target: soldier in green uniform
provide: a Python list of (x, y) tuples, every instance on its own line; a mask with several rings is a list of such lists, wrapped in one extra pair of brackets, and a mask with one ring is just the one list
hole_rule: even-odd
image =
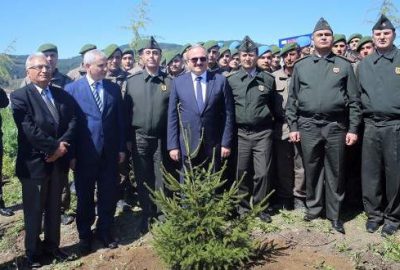
[(285, 110), (288, 96), (289, 86), (295, 62), (300, 58), (298, 43), (288, 43), (282, 49), (280, 54), (285, 65), (279, 70), (271, 74), (275, 76), (276, 92), (274, 103), (276, 115), (276, 119), (274, 131), (274, 157), (276, 168), (276, 176), (274, 185), (276, 192), (277, 202), (274, 208), (297, 209), (304, 209), (305, 197), (306, 193), (305, 186), (304, 170), (302, 162), (300, 143), (294, 143), (289, 140), (289, 129), (286, 121)]
[(381, 232), (382, 236), (392, 235), (398, 230), (400, 222), (400, 202), (399, 198), (400, 190), (400, 99), (399, 91), (400, 87), (400, 52), (393, 43), (396, 35), (394, 26), (386, 16), (382, 15), (372, 29), (374, 43), (377, 49), (374, 53), (361, 61), (358, 68), (358, 75), (361, 91), (361, 97), (365, 127), (362, 146), (362, 188), (364, 208), (368, 216), (366, 227), (368, 232), (375, 232), (383, 222), (384, 225)]
[(163, 182), (161, 172), (161, 161), (166, 166), (171, 162), (167, 156), (166, 143), (167, 112), (169, 99), (171, 78), (167, 74), (160, 71), (160, 64), (162, 51), (155, 39), (151, 37), (148, 43), (144, 46), (140, 53), (144, 64), (145, 69), (129, 77), (127, 81), (127, 96), (131, 101), (132, 106), (131, 111), (132, 116), (131, 127), (132, 153), (135, 178), (137, 185), (138, 197), (143, 216), (141, 228), (142, 232), (147, 230), (150, 219), (157, 216), (157, 209), (150, 197), (150, 193), (144, 184), (146, 183), (151, 189), (158, 189), (163, 187)]
[(221, 73), (220, 69), (218, 65), (217, 60), (219, 57), (219, 49), (218, 42), (214, 40), (210, 40), (206, 42), (205, 42), (203, 46), (205, 47), (208, 53), (208, 71), (212, 72)]
[(330, 220), (333, 228), (337, 231), (343, 233), (345, 232), (341, 218), (341, 208), (344, 197), (344, 151), (345, 145), (353, 145), (358, 139), (357, 133), (361, 118), (359, 90), (351, 64), (347, 59), (336, 55), (331, 52), (333, 41), (333, 33), (331, 27), (322, 17), (316, 25), (313, 34), (315, 50), (314, 54), (299, 60), (295, 64), (289, 89), (289, 95), (286, 110), (286, 115), (290, 130), (290, 139), (294, 142), (301, 142), (306, 179), (306, 202), (307, 210), (304, 220), (308, 221), (322, 216), (325, 207), (326, 217)]
[(185, 69), (184, 62), (180, 53), (178, 52), (171, 52), (167, 54), (166, 54), (165, 58), (166, 62), (166, 69), (168, 74), (172, 77), (177, 77), (185, 73), (186, 71)]
[(271, 63), (271, 71), (273, 72), (278, 70), (281, 69), (281, 63), (280, 48), (276, 45), (270, 45), (272, 58)]
[[(122, 50), (115, 44), (111, 44), (105, 48), (104, 52), (107, 58), (107, 66), (108, 70), (105, 78), (119, 85), (120, 88), (124, 106), (126, 111), (126, 115), (130, 115), (128, 110), (130, 103), (125, 99), (126, 89), (126, 80), (129, 75), (127, 71), (123, 70), (121, 66), (122, 56)], [(127, 211), (131, 209), (131, 205), (129, 205), (126, 201), (129, 195), (133, 188), (130, 181), (129, 176), (129, 158), (126, 158), (119, 166), (120, 181), (119, 192), (119, 196), (117, 204), (117, 209), (120, 211)], [(127, 139), (128, 143), (132, 140)], [(125, 155), (129, 156), (130, 152)]]
[[(82, 60), (82, 63), (77, 67), (71, 70), (67, 73), (67, 76), (71, 78), (71, 79), (75, 81), (86, 75), (86, 70)], [(79, 52), (83, 61), (84, 55), (85, 53), (89, 51), (97, 48), (96, 45), (92, 44), (87, 44), (83, 45)]]
[(360, 41), (362, 37), (362, 35), (358, 33), (355, 33), (350, 35), (347, 41), (348, 47), (349, 45), (349, 50), (354, 51), (356, 52), (357, 50), (358, 44)]
[(357, 49), (356, 50), (360, 57), (362, 59), (371, 54), (374, 52), (374, 46), (373, 41), (371, 36), (363, 36), (358, 43)]
[(333, 41), (332, 52), (337, 55), (340, 56), (345, 56), (347, 50), (346, 39), (345, 35), (341, 34), (335, 34), (333, 37)]
[(229, 63), (231, 59), (231, 52), (229, 48), (227, 47), (222, 47), (219, 51), (218, 63), (221, 73), (228, 72), (230, 71), (229, 64)]
[(240, 66), (239, 51), (237, 49), (233, 48), (232, 50), (231, 48), (231, 59), (229, 63), (230, 72), (228, 73), (230, 74), (234, 73), (239, 70)]
[[(257, 57), (258, 49), (255, 43), (247, 36), (243, 40), (239, 48), (239, 54), (241, 63), (241, 67), (239, 71), (229, 76), (228, 81), (233, 93), (235, 105), (236, 124), (238, 129), (237, 166), (237, 179), (240, 179), (246, 171), (247, 173), (240, 187), (240, 193), (247, 193), (247, 195), (242, 201), (238, 211), (240, 215), (249, 210), (249, 199), (253, 196), (254, 203), (258, 203), (265, 198), (266, 195), (270, 190), (271, 181), (270, 176), (272, 156), (272, 142), (273, 124), (274, 118), (272, 114), (275, 83), (273, 76), (270, 74), (256, 69)], [(265, 222), (271, 222), (271, 216), (266, 212), (260, 213), (260, 219)]]
[(271, 65), (272, 59), (272, 55), (271, 48), (268, 46), (264, 45), (259, 47), (258, 48), (257, 68), (257, 69), (267, 72), (272, 73), (272, 69)]

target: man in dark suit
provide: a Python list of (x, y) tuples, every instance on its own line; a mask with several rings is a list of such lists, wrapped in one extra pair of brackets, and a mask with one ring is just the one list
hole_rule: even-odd
[[(74, 142), (76, 131), (76, 118), (74, 110), (74, 100), (63, 89), (53, 86), (49, 86), (51, 75), (51, 66), (42, 53), (30, 55), (26, 62), (27, 75), (31, 83), (11, 93), (11, 101), (14, 119), (18, 130), (18, 149), (16, 165), (16, 173), (22, 183), (22, 192), (25, 228), (25, 248), (29, 266), (34, 267), (40, 267), (39, 257), (43, 251), (47, 253), (58, 260), (66, 260), (69, 256), (59, 249), (60, 239), (60, 219), (62, 180), (68, 172), (69, 164), (70, 145)], [(42, 216), (44, 216), (44, 240), (41, 244), (39, 236), (41, 232)]]
[(78, 127), (76, 147), (76, 161), (74, 158), (75, 180), (76, 192), (78, 201), (77, 206), (77, 216), (76, 220), (80, 241), (80, 246), (83, 253), (89, 253), (91, 249), (92, 235), (91, 227), (95, 220), (95, 212), (94, 191), (97, 184), (97, 212), (98, 216), (96, 234), (107, 248), (117, 248), (117, 243), (111, 235), (111, 229), (114, 219), (117, 195), (118, 173), (118, 163), (124, 162), (125, 154), (125, 136), (124, 119), (121, 92), (118, 85), (108, 80), (104, 80), (107, 72), (107, 59), (104, 53), (96, 49), (88, 52), (84, 55), (84, 65), (87, 71), (86, 76), (66, 86), (66, 91), (70, 93), (78, 104), (77, 114), (78, 118)]
[[(207, 160), (206, 164), (211, 161), (213, 154), (213, 149), (215, 149), (215, 169), (218, 170), (221, 164), (221, 158), (227, 158), (231, 153), (234, 120), (233, 103), (233, 98), (224, 76), (207, 71), (207, 51), (203, 46), (195, 45), (188, 52), (188, 58), (187, 62), (190, 72), (182, 75), (173, 80), (168, 109), (168, 141), (167, 145), (171, 159), (178, 161), (182, 156), (182, 161), (185, 163), (188, 157), (192, 158), (192, 162), (196, 165), (200, 164)], [(185, 149), (184, 137), (183, 133), (187, 134), (189, 149)]]

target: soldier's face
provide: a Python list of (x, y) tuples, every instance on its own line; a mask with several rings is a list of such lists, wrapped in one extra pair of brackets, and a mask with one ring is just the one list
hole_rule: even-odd
[(257, 61), (257, 53), (253, 51), (254, 52), (240, 52), (239, 57), (240, 55), (240, 62), (242, 67), (246, 69), (251, 69), (255, 67), (256, 67)]
[(314, 46), (316, 50), (330, 50), (332, 46), (333, 40), (332, 32), (329, 30), (321, 30), (314, 32), (313, 36)]
[(124, 70), (129, 70), (133, 68), (134, 60), (133, 55), (128, 53), (123, 55), (121, 60), (121, 64)]
[(282, 56), (284, 63), (285, 67), (289, 67), (290, 68), (294, 66), (295, 61), (299, 58), (299, 54), (297, 50), (293, 50), (286, 53)]
[(373, 33), (373, 40), (375, 45), (378, 50), (384, 51), (392, 48), (394, 39), (395, 39), (396, 35), (394, 31), (390, 29), (385, 29), (383, 30), (374, 30)]
[(32, 58), (27, 69), (27, 75), (31, 82), (43, 88), (47, 86), (49, 82), (50, 82), (52, 69), (48, 61), (45, 57), (41, 56), (37, 56), (33, 58)]
[(359, 38), (354, 38), (349, 42), (349, 46), (351, 50), (355, 51), (357, 48), (358, 44), (360, 40)]
[(97, 81), (100, 80), (104, 79), (107, 73), (107, 59), (104, 57), (99, 55), (95, 55), (95, 60), (90, 64), (85, 64), (85, 67), (87, 72), (93, 80)]
[(218, 62), (219, 66), (224, 68), (227, 67), (228, 67), (231, 57), (230, 53), (229, 52), (225, 52), (219, 59)]
[(56, 69), (58, 60), (58, 53), (53, 51), (46, 51), (48, 52), (43, 52), (43, 53), (46, 57), (47, 60), (52, 68), (53, 72)]
[(342, 41), (335, 43), (332, 48), (332, 52), (337, 55), (344, 56), (346, 51), (346, 43)]
[(270, 52), (266, 52), (258, 58), (257, 62), (257, 66), (262, 70), (267, 70), (271, 68), (272, 57), (272, 53)]
[(121, 65), (121, 61), (122, 55), (121, 51), (117, 50), (108, 58), (107, 62), (108, 70), (112, 72), (117, 70), (119, 69)]
[(301, 50), (300, 55), (301, 53), (301, 57), (306, 57), (304, 56), (310, 55), (310, 48), (308, 45), (307, 47), (303, 47)]
[(271, 65), (274, 69), (275, 68), (279, 67), (281, 58), (280, 58), (279, 54), (274, 54), (272, 57)]
[(218, 47), (214, 47), (210, 49), (208, 53), (208, 61), (211, 65), (212, 64), (216, 63), (219, 56)]
[(160, 50), (156, 49), (144, 49), (141, 57), (143, 61), (144, 66), (148, 68), (158, 68), (160, 65), (161, 58), (161, 54)]
[(369, 55), (373, 53), (374, 51), (374, 47), (372, 42), (368, 42), (368, 43), (363, 44), (360, 49), (359, 54), (360, 52), (360, 57), (363, 58), (364, 58)]
[(240, 59), (238, 54), (234, 54), (236, 55), (232, 56), (231, 61), (229, 63), (229, 67), (235, 70), (239, 68), (240, 63)]
[(171, 62), (168, 67), (169, 68), (171, 73), (175, 74), (181, 72), (183, 68), (183, 62), (181, 58), (179, 57), (175, 57)]
[(207, 56), (207, 52), (201, 47), (198, 47), (191, 49), (188, 51), (187, 58), (188, 56), (187, 64), (190, 71), (192, 72), (196, 75), (200, 75), (204, 73), (207, 69), (208, 65)]

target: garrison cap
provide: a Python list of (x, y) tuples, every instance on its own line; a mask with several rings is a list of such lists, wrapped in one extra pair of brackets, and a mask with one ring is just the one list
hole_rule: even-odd
[(333, 44), (335, 44), (342, 41), (342, 42), (346, 43), (346, 38), (344, 34), (334, 34), (333, 39)]
[(276, 45), (270, 45), (272, 55), (280, 53), (280, 48)]
[(150, 39), (146, 42), (148, 43), (144, 43), (144, 45), (142, 49), (156, 49), (160, 51), (161, 52), (162, 50), (158, 43), (157, 42), (152, 35), (151, 37), (150, 35)]
[(347, 41), (347, 45), (348, 44), (350, 43), (352, 39), (357, 38), (361, 39), (362, 37), (363, 36), (359, 33), (354, 33), (350, 35)]
[(107, 59), (111, 57), (115, 52), (119, 50), (121, 53), (122, 55), (122, 50), (120, 49), (118, 45), (114, 44), (111, 44), (107, 46), (103, 51), (105, 54), (107, 58)]
[(280, 52), (280, 56), (282, 56), (287, 53), (293, 50), (297, 50), (299, 47), (297, 43), (293, 42), (292, 43), (288, 43), (282, 48)]
[(211, 48), (215, 47), (218, 47), (219, 50), (219, 46), (217, 41), (213, 40), (208, 40), (210, 41), (205, 42), (203, 46), (208, 52)]
[(219, 58), (221, 58), (223, 54), (227, 52), (231, 53), (231, 49), (230, 51), (229, 47), (223, 47), (219, 49), (219, 54), (220, 54)]
[(367, 43), (369, 42), (373, 43), (372, 37), (370, 36), (365, 36), (361, 38), (357, 46), (356, 51), (358, 52), (360, 51), (362, 46)]
[(51, 43), (46, 43), (39, 46), (40, 47), (36, 50), (39, 52), (43, 52), (42, 53), (46, 52), (51, 51), (58, 53), (58, 49), (57, 46)]
[(97, 46), (93, 44), (86, 44), (82, 46), (79, 52), (79, 54), (83, 55), (87, 52), (94, 49), (97, 49)]
[(129, 54), (134, 55), (134, 53), (133, 49), (132, 49), (128, 47), (126, 48), (122, 51), (122, 55)]
[(394, 31), (395, 31), (395, 28), (390, 20), (383, 14), (381, 16), (373, 27), (372, 30), (379, 30), (390, 29)]
[(301, 36), (296, 39), (296, 43), (298, 44), (300, 48), (307, 47), (311, 45), (311, 40), (309, 36)]
[(180, 53), (181, 52), (175, 52), (172, 51), (165, 53), (165, 63), (167, 66), (177, 57), (181, 58), (182, 57)]
[(328, 22), (327, 22), (322, 16), (316, 24), (313, 32), (314, 34), (316, 31), (323, 30), (328, 30), (332, 32), (333, 34), (333, 32)]
[(186, 43), (188, 44), (183, 45), (180, 51), (180, 53), (183, 57), (183, 55), (192, 45), (190, 43)]
[(270, 46), (264, 45), (260, 46), (258, 48), (258, 57), (259, 57), (263, 55), (267, 52), (271, 52), (271, 50)]
[(255, 44), (253, 40), (251, 40), (249, 36), (245, 36), (241, 44), (238, 49), (239, 52), (251, 52), (255, 51), (257, 54), (258, 50), (257, 45)]

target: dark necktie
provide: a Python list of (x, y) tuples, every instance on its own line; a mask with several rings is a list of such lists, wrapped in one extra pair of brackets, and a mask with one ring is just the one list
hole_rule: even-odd
[(202, 76), (201, 78), (200, 76), (196, 78), (196, 98), (198, 107), (200, 112), (202, 112), (204, 108), (204, 103), (203, 99), (202, 88), (201, 84)]
[(52, 102), (49, 96), (49, 89), (45, 88), (47, 89), (43, 89), (42, 93), (41, 93), (46, 104), (51, 114), (57, 125), (59, 124), (59, 116), (58, 112), (56, 108)]
[(92, 92), (97, 105), (101, 113), (103, 110), (103, 104), (100, 97), (99, 92), (101, 85), (101, 83), (99, 82), (95, 82), (93, 85), (93, 87)]

